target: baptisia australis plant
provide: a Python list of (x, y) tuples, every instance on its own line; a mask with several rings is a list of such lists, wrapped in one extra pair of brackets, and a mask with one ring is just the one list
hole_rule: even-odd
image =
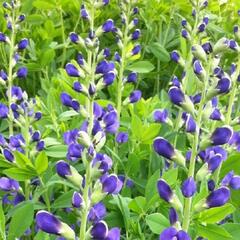
[(4, 16), (7, 24), (7, 29), (6, 33), (0, 32), (0, 41), (4, 46), (8, 54), (8, 58), (5, 63), (5, 68), (0, 70), (0, 82), (3, 87), (7, 90), (7, 96), (8, 102), (7, 104), (1, 103), (1, 118), (8, 118), (9, 126), (9, 134), (13, 136), (13, 123), (14, 115), (12, 110), (11, 105), (17, 101), (19, 97), (15, 98), (16, 93), (17, 89), (13, 84), (16, 78), (22, 79), (26, 78), (28, 72), (26, 67), (22, 66), (21, 62), (21, 53), (27, 48), (28, 44), (28, 39), (24, 38), (17, 41), (18, 33), (22, 23), (25, 19), (25, 15), (20, 13), (20, 1), (11, 1), (10, 3), (6, 2), (3, 3), (3, 6), (6, 12)]
[(122, 104), (125, 105), (130, 103), (134, 103), (138, 102), (141, 98), (142, 94), (140, 90), (133, 90), (127, 98), (122, 102), (123, 96), (123, 92), (125, 84), (136, 84), (138, 77), (136, 72), (132, 72), (126, 71), (127, 66), (140, 56), (141, 46), (138, 41), (141, 36), (141, 31), (137, 27), (139, 21), (136, 15), (139, 13), (139, 9), (135, 6), (137, 2), (136, 0), (125, 0), (120, 2), (121, 14), (121, 18), (122, 28), (115, 28), (114, 31), (117, 35), (116, 40), (119, 48), (119, 52), (115, 52), (115, 59), (117, 68), (119, 73), (117, 79), (116, 103), (118, 116), (120, 117)]
[[(182, 24), (183, 28), (182, 35), (189, 43), (192, 56), (185, 60), (178, 51), (173, 51), (171, 55), (173, 61), (177, 63), (184, 68), (184, 73), (182, 81), (174, 77), (168, 92), (170, 101), (177, 107), (181, 109), (176, 120), (180, 126), (180, 130), (186, 133), (188, 140), (189, 151), (184, 154), (177, 149), (175, 144), (162, 137), (158, 137), (154, 140), (153, 147), (156, 153), (164, 158), (169, 162), (173, 162), (170, 167), (179, 166), (179, 171), (183, 170), (183, 175), (187, 176), (183, 180), (180, 189), (169, 184), (164, 178), (160, 178), (157, 183), (157, 187), (160, 198), (171, 206), (169, 213), (170, 227), (164, 230), (160, 235), (160, 240), (165, 240), (176, 239), (181, 240), (196, 239), (203, 239), (204, 231), (198, 232), (198, 226), (201, 226), (201, 215), (209, 209), (220, 207), (224, 208), (230, 199), (231, 193), (231, 189), (239, 189), (239, 176), (235, 175), (233, 171), (229, 173), (224, 177), (221, 177), (221, 170), (223, 162), (227, 159), (228, 153), (238, 146), (239, 135), (232, 130), (237, 121), (235, 101), (237, 94), (240, 67), (240, 57), (239, 53), (240, 49), (236, 40), (223, 37), (215, 43), (205, 40), (208, 32), (207, 27), (209, 20), (205, 13), (205, 9), (208, 5), (208, 1), (193, 1), (193, 18), (195, 22), (193, 28), (190, 22), (183, 20)], [(231, 65), (230, 70), (224, 64), (222, 60), (226, 51), (235, 55), (238, 62)], [(167, 122), (168, 115), (165, 110), (156, 110), (154, 114), (155, 121), (160, 122), (163, 124)], [(195, 91), (190, 97), (186, 87), (192, 80), (197, 87)], [(237, 40), (239, 40), (237, 25), (234, 30)], [(226, 94), (230, 99), (226, 102), (222, 100)], [(187, 64), (189, 59), (191, 59), (191, 70)], [(189, 71), (193, 73), (196, 77), (189, 77)]]
[[(110, 1), (102, 1), (91, 0), (86, 2), (81, 7), (81, 16), (87, 23), (89, 27), (89, 32), (88, 37), (84, 38), (74, 32), (70, 33), (69, 40), (83, 51), (77, 54), (77, 58), (66, 64), (65, 69), (69, 77), (73, 79), (72, 86), (76, 99), (70, 94), (63, 92), (60, 97), (63, 105), (73, 110), (81, 116), (84, 120), (78, 128), (69, 131), (64, 134), (64, 141), (68, 146), (67, 161), (61, 160), (56, 163), (56, 170), (59, 176), (65, 179), (73, 185), (75, 190), (72, 196), (72, 210), (75, 214), (79, 222), (80, 226), (79, 232), (73, 230), (67, 224), (60, 221), (57, 217), (46, 211), (39, 211), (36, 216), (37, 225), (41, 230), (51, 234), (59, 235), (67, 239), (98, 239), (115, 240), (120, 239), (120, 230), (116, 228), (109, 229), (106, 222), (103, 220), (106, 214), (106, 209), (102, 201), (106, 196), (120, 193), (123, 184), (116, 174), (111, 173), (112, 164), (112, 159), (106, 154), (101, 152), (106, 140), (108, 134), (114, 134), (118, 131), (119, 123), (117, 112), (113, 106), (109, 105), (103, 109), (96, 101), (99, 92), (113, 83), (116, 77), (117, 72), (114, 62), (109, 60), (110, 52), (108, 48), (100, 49), (100, 42), (102, 37), (106, 34), (110, 34), (115, 31), (115, 26), (113, 20), (109, 19), (104, 22), (101, 26), (96, 26), (95, 20), (97, 12), (101, 10)], [(80, 173), (75, 166), (80, 163), (84, 168), (84, 173)], [(79, 95), (85, 96), (85, 104), (79, 101)]]

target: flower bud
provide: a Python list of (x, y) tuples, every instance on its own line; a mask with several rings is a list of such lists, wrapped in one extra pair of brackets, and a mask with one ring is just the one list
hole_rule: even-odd
[(184, 66), (185, 62), (184, 64), (184, 61), (180, 55), (178, 51), (174, 50), (176, 51), (171, 52), (171, 57), (172, 61), (173, 61), (181, 65), (182, 66)]
[(224, 38), (219, 39), (217, 43), (213, 46), (213, 52), (215, 55), (223, 52), (227, 50), (229, 46), (229, 40), (227, 38), (223, 37)]
[(133, 40), (138, 40), (140, 37), (141, 33), (139, 29), (137, 29), (132, 33), (131, 38)]
[(240, 40), (240, 29), (238, 25), (235, 25), (233, 30), (236, 38), (238, 40)]
[(168, 92), (168, 95), (172, 103), (183, 108), (186, 111), (192, 114), (195, 112), (194, 105), (193, 103), (187, 95), (184, 95), (184, 94), (181, 89), (175, 86), (172, 87), (171, 86)]
[(205, 42), (207, 43), (202, 44), (202, 47), (206, 54), (208, 54), (212, 53), (213, 49), (212, 50), (212, 46), (210, 42)]
[(83, 3), (81, 6), (80, 14), (83, 19), (88, 20), (90, 19), (89, 13), (88, 12)]
[(15, 159), (13, 154), (9, 149), (5, 148), (3, 151), (3, 154), (6, 160), (10, 162), (14, 162)]
[(206, 72), (204, 68), (202, 66), (201, 62), (199, 60), (195, 60), (193, 64), (193, 65), (194, 72), (200, 80), (204, 81), (204, 80), (206, 76)]
[(75, 168), (71, 166), (66, 162), (62, 160), (61, 160), (56, 163), (56, 168), (57, 174), (63, 178), (67, 179), (68, 180), (78, 187), (81, 188), (82, 184), (82, 177)]
[(230, 41), (229, 39), (229, 48), (235, 51), (239, 52), (240, 50), (239, 46), (237, 42), (235, 40), (231, 39)]
[(194, 57), (204, 62), (208, 61), (207, 60), (206, 52), (205, 51), (201, 45), (198, 45), (196, 44), (192, 46), (192, 53)]
[(140, 54), (141, 48), (142, 47), (138, 44), (136, 45), (135, 45), (131, 51), (131, 55), (133, 56), (139, 54)]
[(70, 77), (79, 77), (84, 78), (85, 76), (85, 74), (80, 70), (82, 69), (79, 69), (74, 65), (70, 63), (68, 63), (67, 65), (66, 63), (65, 69), (67, 73)]
[(190, 177), (184, 181), (182, 185), (182, 188), (181, 188), (183, 196), (187, 198), (188, 198), (192, 197), (195, 193), (197, 189), (196, 189), (197, 187), (195, 182), (193, 178), (194, 177)]
[(234, 171), (231, 171), (225, 175), (221, 182), (221, 186), (226, 186), (226, 187), (230, 184), (231, 180), (232, 179), (234, 175)]
[(126, 82), (129, 83), (136, 83), (137, 81), (137, 73), (135, 72), (131, 72), (127, 77), (127, 78)]
[(110, 174), (112, 175), (109, 175), (103, 180), (102, 185), (102, 191), (108, 194), (118, 194), (121, 190), (123, 185), (122, 183), (115, 174)]
[(82, 208), (84, 204), (84, 202), (83, 198), (80, 193), (79, 193), (75, 191), (73, 194), (72, 199), (72, 206), (75, 208)]
[(220, 187), (219, 189), (212, 191), (209, 195), (206, 200), (206, 205), (208, 208), (212, 208), (222, 206), (229, 200), (230, 196), (230, 190), (226, 187)]
[(17, 71), (16, 76), (17, 74), (17, 77), (21, 79), (22, 78), (26, 78), (26, 77), (28, 73), (28, 69), (25, 67), (20, 67)]
[(207, 147), (213, 145), (211, 146), (223, 145), (229, 142), (229, 141), (233, 134), (233, 131), (231, 127), (229, 126), (222, 126), (224, 127), (219, 127), (215, 129), (210, 138), (206, 138), (202, 141), (200, 145), (200, 149), (205, 149)]
[(119, 132), (116, 137), (116, 142), (120, 144), (125, 143), (128, 141), (128, 134), (124, 132)]
[(18, 46), (18, 50), (22, 50), (26, 49), (26, 48), (29, 44), (29, 43), (28, 39), (25, 38), (23, 39), (19, 42), (17, 48)]
[(7, 37), (4, 33), (0, 32), (0, 42), (7, 42)]
[(157, 152), (159, 155), (164, 157), (170, 160), (174, 161), (179, 164), (183, 166), (185, 166), (185, 159), (183, 155), (178, 151), (165, 139), (161, 137), (158, 137), (154, 139), (153, 145), (155, 152)]
[(182, 37), (188, 40), (192, 39), (191, 38), (191, 37), (187, 30), (186, 29), (182, 29), (181, 34)]
[(78, 139), (79, 143), (88, 148), (88, 147), (92, 146), (92, 142), (90, 136), (84, 131), (79, 131), (78, 135)]
[(215, 180), (210, 179), (209, 181), (208, 179), (208, 189), (209, 191), (213, 191), (214, 190), (216, 185), (214, 181)]
[(240, 188), (240, 176), (236, 176), (236, 175), (232, 177), (229, 184), (231, 188), (235, 190), (239, 190)]
[(72, 43), (78, 44), (82, 46), (85, 46), (84, 40), (78, 35), (76, 34), (78, 33), (72, 32), (69, 34), (69, 37)]
[(73, 230), (66, 224), (57, 219), (55, 216), (50, 213), (46, 211), (40, 210), (36, 215), (36, 221), (38, 228), (47, 233), (58, 235), (65, 237), (67, 239), (71, 240), (75, 240), (75, 234)]
[(98, 36), (99, 37), (102, 33), (106, 33), (111, 32), (113, 31), (115, 27), (114, 22), (112, 19), (108, 19), (103, 25), (96, 30), (96, 36)]
[(135, 103), (139, 101), (141, 99), (142, 93), (140, 90), (135, 90), (132, 92), (131, 93), (129, 97), (129, 102), (131, 103)]
[(169, 211), (169, 220), (171, 225), (175, 225), (178, 221), (178, 215), (176, 211), (172, 206)]
[(3, 119), (7, 118), (9, 113), (9, 111), (8, 107), (4, 104), (0, 103), (0, 118)]

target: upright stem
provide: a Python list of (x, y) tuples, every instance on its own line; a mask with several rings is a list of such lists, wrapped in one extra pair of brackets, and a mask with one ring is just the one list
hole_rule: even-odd
[[(202, 117), (204, 110), (206, 90), (208, 86), (208, 81), (209, 75), (211, 68), (211, 59), (209, 59), (208, 67), (206, 77), (204, 80), (204, 88), (202, 94), (202, 96), (197, 113), (197, 118), (196, 122), (197, 128), (195, 133), (194, 136), (192, 148), (190, 163), (188, 173), (188, 177), (193, 177), (194, 179), (195, 170), (196, 158), (198, 153), (198, 149), (200, 134), (200, 128), (202, 120)], [(183, 222), (183, 230), (188, 231), (189, 226), (191, 217), (192, 197), (190, 198), (185, 198), (184, 203)]]
[(12, 96), (11, 92), (13, 80), (13, 60), (15, 41), (15, 12), (13, 8), (12, 15), (12, 29), (10, 42), (9, 51), (9, 60), (8, 77), (8, 87), (7, 91), (8, 95), (8, 99), (9, 115), (9, 136), (12, 136), (13, 134), (13, 114), (11, 108), (12, 100)]
[(123, 79), (124, 71), (126, 63), (126, 53), (128, 41), (128, 27), (129, 23), (130, 7), (132, 6), (129, 6), (131, 4), (128, 4), (128, 10), (127, 10), (125, 27), (123, 35), (123, 45), (121, 55), (121, 63), (120, 65), (119, 76), (117, 84), (117, 113), (120, 120), (122, 102)]
[[(89, 210), (91, 206), (91, 202), (89, 201), (89, 197), (88, 195), (91, 188), (91, 175), (90, 171), (91, 167), (90, 162), (86, 160), (86, 165), (85, 184), (83, 192), (83, 197), (85, 205), (85, 207), (83, 210), (81, 218), (81, 224), (80, 228), (79, 239), (84, 240), (86, 239), (87, 225), (87, 221)], [(88, 134), (91, 138), (92, 133), (94, 117), (93, 110), (94, 98), (90, 96), (86, 103), (88, 111), (89, 116), (88, 117), (88, 123), (89, 121), (88, 128)], [(88, 65), (91, 66), (91, 72), (89, 80), (89, 87), (92, 81), (93, 83), (95, 78), (96, 58), (96, 53), (94, 52), (89, 52), (88, 55)], [(92, 3), (91, 13), (90, 30), (94, 30), (94, 21), (95, 13), (94, 6)], [(83, 153), (86, 154), (88, 153)]]

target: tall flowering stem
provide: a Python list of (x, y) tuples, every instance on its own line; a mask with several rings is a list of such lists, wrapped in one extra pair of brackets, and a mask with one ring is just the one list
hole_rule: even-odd
[[(238, 176), (234, 176), (233, 172), (228, 173), (219, 183), (219, 177), (222, 163), (226, 160), (229, 146), (233, 147), (238, 144), (238, 139), (239, 135), (233, 132), (232, 126), (239, 123), (239, 118), (231, 119), (232, 117), (234, 102), (237, 92), (239, 77), (239, 59), (237, 65), (232, 63), (229, 73), (225, 72), (221, 64), (221, 59), (227, 51), (239, 54), (240, 49), (238, 43), (233, 39), (221, 38), (215, 44), (203, 40), (207, 33), (206, 29), (209, 22), (204, 10), (208, 6), (208, 1), (191, 1), (194, 9), (192, 14), (195, 20), (193, 29), (186, 19), (182, 21), (183, 30), (182, 35), (189, 43), (191, 47), (191, 64), (186, 71), (190, 71), (190, 66), (196, 77), (191, 79), (198, 88), (194, 95), (188, 96), (187, 90), (184, 86), (186, 83), (185, 72), (181, 83), (177, 77), (173, 77), (168, 94), (171, 102), (182, 110), (181, 118), (177, 120), (180, 125), (180, 130), (184, 129), (190, 146), (189, 151), (185, 153), (186, 157), (173, 145), (165, 138), (159, 137), (154, 140), (153, 147), (157, 154), (163, 157), (168, 161), (173, 162), (172, 166), (180, 165), (187, 173), (187, 178), (183, 181), (181, 189), (184, 198), (182, 202), (178, 196), (168, 183), (162, 177), (158, 181), (157, 186), (160, 197), (174, 209), (170, 209), (170, 222), (172, 226), (163, 231), (160, 236), (160, 240), (166, 239), (170, 236), (180, 239), (184, 236), (184, 239), (190, 239), (190, 233), (189, 229), (195, 217), (204, 210), (225, 205), (230, 198), (231, 193), (229, 188), (238, 189)], [(186, 61), (178, 51), (173, 51), (171, 55), (172, 60), (177, 63), (185, 69)], [(201, 199), (196, 202), (193, 201), (196, 193), (204, 191), (197, 187), (204, 184), (208, 186), (208, 191)], [(230, 92), (231, 94), (227, 109), (218, 105), (218, 100)], [(156, 121), (164, 123), (170, 122), (166, 118), (165, 110), (154, 115)], [(238, 38), (238, 27), (234, 27), (235, 34)], [(178, 212), (182, 219), (178, 220)], [(190, 34), (191, 30), (194, 34)], [(194, 238), (199, 236), (191, 236)]]
[[(117, 92), (116, 103), (118, 115), (120, 118), (122, 106), (122, 96), (124, 88), (124, 84), (128, 82), (129, 83), (137, 83), (137, 73), (132, 72), (127, 76), (125, 76), (126, 72), (125, 73), (126, 67), (132, 60), (132, 58), (140, 53), (140, 45), (138, 44), (133, 45), (133, 42), (138, 40), (140, 37), (140, 30), (135, 28), (138, 23), (138, 18), (134, 17), (138, 14), (138, 8), (133, 6), (136, 4), (136, 0), (131, 0), (129, 1), (122, 1), (119, 3), (122, 13), (121, 12), (122, 22), (122, 29), (118, 28), (117, 27), (115, 31), (117, 35), (117, 42), (119, 47), (120, 53), (116, 52), (115, 55), (115, 61), (119, 63), (119, 72), (117, 80)], [(133, 46), (131, 50), (130, 48), (131, 44)]]
[[(86, 204), (86, 205), (81, 218), (81, 223), (79, 237), (81, 239), (86, 239), (85, 234), (86, 236), (87, 226), (87, 221), (88, 215), (90, 208), (88, 197), (89, 192), (92, 190), (91, 179), (91, 175), (90, 170), (91, 166), (89, 165), (92, 163), (86, 163), (86, 167), (85, 184), (83, 192), (83, 199)], [(90, 77), (88, 85), (88, 90), (90, 87), (91, 83), (95, 81), (95, 75), (96, 65), (95, 67), (96, 61), (96, 54), (94, 50), (88, 52), (88, 64), (91, 68)], [(94, 117), (93, 112), (94, 96), (91, 97), (87, 99), (87, 104), (89, 116), (88, 122), (89, 122), (88, 130), (88, 134), (91, 138), (92, 133)], [(91, 7), (90, 14), (90, 32), (94, 32), (94, 27), (95, 9), (94, 4), (93, 2)]]
[[(76, 212), (76, 217), (80, 224), (79, 232), (70, 231), (69, 226), (65, 232), (65, 223), (59, 223), (57, 228), (52, 231), (45, 224), (46, 219), (50, 218), (54, 221), (59, 219), (49, 213), (38, 213), (41, 217), (37, 218), (38, 225), (43, 231), (62, 236), (68, 239), (74, 239), (77, 235), (81, 240), (90, 239), (120, 239), (120, 233), (119, 229), (115, 228), (109, 230), (107, 224), (103, 220), (106, 214), (106, 209), (102, 201), (107, 195), (118, 194), (123, 185), (119, 178), (114, 174), (110, 174), (111, 168), (113, 163), (111, 158), (105, 154), (100, 152), (104, 145), (106, 140), (107, 134), (114, 134), (118, 131), (119, 123), (117, 113), (113, 106), (109, 105), (105, 108), (101, 107), (97, 102), (98, 93), (113, 83), (116, 77), (116, 71), (114, 62), (108, 60), (111, 54), (109, 48), (100, 49), (100, 43), (101, 39), (105, 34), (114, 32), (115, 28), (112, 18), (107, 20), (100, 26), (95, 26), (95, 16), (97, 11), (109, 3), (109, 0), (100, 1), (92, 0), (84, 2), (80, 9), (81, 17), (89, 26), (89, 32), (87, 37), (83, 38), (73, 31), (69, 34), (70, 41), (79, 47), (87, 50), (86, 55), (79, 52), (76, 59), (66, 64), (65, 69), (68, 76), (74, 80), (72, 87), (75, 92), (76, 99), (72, 98), (68, 93), (63, 92), (60, 97), (63, 105), (72, 109), (82, 117), (83, 123), (75, 129), (68, 131), (64, 134), (64, 140), (68, 147), (67, 160), (72, 162), (81, 161), (84, 167), (84, 174), (80, 174), (77, 169), (67, 162), (62, 160), (58, 161), (56, 165), (56, 170), (59, 176), (65, 179), (73, 184), (77, 190), (73, 193), (72, 200), (72, 211)], [(80, 104), (78, 100), (78, 94), (85, 96), (85, 105)]]

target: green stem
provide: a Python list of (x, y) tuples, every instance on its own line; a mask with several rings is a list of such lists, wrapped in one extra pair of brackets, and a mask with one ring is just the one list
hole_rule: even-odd
[[(90, 170), (91, 168), (91, 164), (90, 162), (86, 160), (85, 165), (86, 169), (85, 180), (85, 185), (83, 191), (83, 199), (85, 204), (85, 208), (83, 210), (81, 218), (81, 224), (80, 228), (79, 239), (84, 240), (86, 239), (87, 225), (87, 221), (89, 210), (91, 206), (91, 202), (89, 200), (89, 190), (92, 188), (91, 183), (91, 174)], [(92, 133), (94, 117), (93, 110), (94, 98), (92, 97), (88, 97), (86, 105), (87, 103), (88, 115), (89, 113), (88, 120), (89, 123), (88, 128), (88, 134), (91, 138)], [(89, 85), (90, 85), (92, 81), (93, 83), (95, 78), (96, 53), (94, 52), (89, 52), (88, 55), (88, 65), (91, 66), (91, 72), (89, 81)], [(94, 31), (94, 21), (95, 11), (94, 6), (92, 3), (91, 14), (90, 29)], [(87, 154), (85, 151), (83, 154)]]
[[(202, 95), (198, 110), (196, 115), (197, 117), (196, 124), (199, 129), (197, 129), (194, 135), (190, 163), (188, 173), (188, 177), (194, 177), (195, 170), (196, 158), (198, 153), (199, 137), (199, 132), (202, 120), (202, 116), (204, 111), (205, 99), (206, 91), (208, 87), (208, 81), (209, 75), (211, 68), (211, 59), (209, 59), (208, 63), (208, 67), (206, 77), (204, 81), (204, 88), (202, 92)], [(189, 226), (191, 217), (192, 200), (192, 196), (191, 198), (185, 198), (184, 203), (183, 222), (183, 230), (188, 231)]]
[(11, 92), (13, 81), (13, 60), (15, 41), (15, 12), (13, 8), (12, 15), (12, 29), (10, 42), (9, 51), (9, 61), (8, 78), (8, 88), (7, 90), (8, 94), (8, 98), (9, 116), (9, 136), (12, 136), (13, 134), (13, 113), (11, 109), (12, 100), (12, 96)]
[(61, 67), (65, 66), (64, 65), (64, 64), (66, 57), (66, 51), (65, 36), (65, 31), (64, 26), (63, 15), (62, 11), (63, 13), (61, 6), (59, 9), (60, 13), (61, 29), (62, 38), (63, 48), (62, 58)]
[(129, 23), (130, 7), (131, 7), (129, 3), (126, 17), (127, 17), (126, 21), (125, 28), (123, 35), (123, 44), (121, 56), (121, 63), (119, 71), (119, 76), (117, 84), (117, 113), (120, 120), (121, 112), (122, 101), (123, 81), (124, 71), (126, 63), (126, 53), (128, 42), (128, 29)]

